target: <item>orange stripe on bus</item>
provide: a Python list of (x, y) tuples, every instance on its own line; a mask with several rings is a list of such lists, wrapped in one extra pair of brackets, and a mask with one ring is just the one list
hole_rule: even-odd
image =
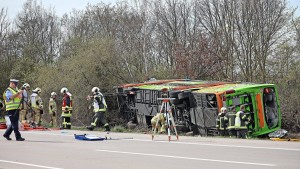
[[(221, 109), (223, 106), (223, 102), (221, 97), (222, 96), (220, 95), (224, 93), (217, 93), (216, 95), (217, 101), (218, 104), (219, 102), (218, 106), (218, 110), (222, 110)], [(224, 107), (226, 106), (225, 104)]]
[(262, 107), (263, 109), (262, 103), (261, 96), (262, 95), (258, 94), (256, 96), (257, 105), (258, 113), (258, 117), (260, 128), (263, 128), (264, 126), (264, 118), (263, 111)]

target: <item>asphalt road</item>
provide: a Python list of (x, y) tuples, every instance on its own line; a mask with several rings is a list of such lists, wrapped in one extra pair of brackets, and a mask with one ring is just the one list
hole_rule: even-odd
[[(300, 169), (300, 142), (281, 142), (265, 140), (248, 140), (224, 138), (198, 137), (180, 137), (178, 142), (175, 136), (172, 136), (172, 141), (169, 143), (166, 135), (156, 135), (153, 142), (150, 134), (115, 133), (107, 134), (103, 132), (78, 131), (70, 130), (58, 130), (54, 131), (21, 131), (22, 136), (27, 140), (23, 142), (17, 142), (14, 138), (14, 132), (11, 136), (14, 140), (8, 141), (2, 137), (0, 139), (0, 169), (36, 169), (40, 168), (55, 169), (86, 169), (90, 168), (95, 169), (156, 169), (160, 168), (177, 169), (197, 169), (201, 168), (214, 169), (238, 168), (241, 169), (269, 169), (273, 168), (284, 169)], [(84, 133), (98, 136), (111, 138), (111, 140), (97, 141), (82, 141), (74, 139), (74, 134), (84, 134)], [(0, 130), (1, 137), (5, 130)]]

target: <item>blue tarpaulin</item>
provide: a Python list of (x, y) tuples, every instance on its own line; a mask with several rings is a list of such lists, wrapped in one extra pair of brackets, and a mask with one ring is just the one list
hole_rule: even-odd
[(102, 141), (106, 139), (107, 138), (100, 137), (95, 135), (91, 135), (87, 134), (79, 135), (74, 134), (75, 138), (75, 139), (79, 140), (92, 141)]

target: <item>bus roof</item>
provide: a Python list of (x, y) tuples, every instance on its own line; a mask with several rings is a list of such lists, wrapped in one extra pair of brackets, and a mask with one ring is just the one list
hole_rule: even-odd
[(252, 88), (268, 86), (274, 86), (274, 84), (265, 84), (247, 83), (233, 82), (211, 81), (198, 80), (180, 79), (170, 79), (168, 80), (157, 80), (149, 82), (140, 83), (132, 84), (127, 84), (119, 86), (119, 87), (126, 88), (149, 89), (147, 90), (158, 90), (167, 89), (171, 91), (185, 90), (194, 89), (194, 92), (199, 93), (217, 93), (224, 92), (228, 90), (240, 90), (248, 88)]
[(226, 84), (215, 86), (208, 87), (204, 88), (194, 91), (194, 92), (199, 93), (219, 93), (224, 92), (228, 90), (240, 90), (252, 88), (267, 87), (274, 86), (274, 84), (264, 84), (246, 83), (235, 83), (231, 84)]

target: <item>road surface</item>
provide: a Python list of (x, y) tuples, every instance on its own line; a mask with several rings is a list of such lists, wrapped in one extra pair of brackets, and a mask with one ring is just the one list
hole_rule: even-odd
[[(83, 169), (128, 169), (152, 169), (156, 168), (181, 169), (197, 169), (201, 168), (214, 169), (230, 169), (234, 168), (245, 169), (300, 169), (300, 142), (283, 142), (264, 140), (248, 140), (224, 138), (180, 136), (178, 142), (175, 136), (172, 136), (172, 141), (169, 143), (166, 135), (156, 135), (153, 142), (150, 134), (117, 133), (107, 133), (96, 131), (55, 130), (51, 131), (21, 131), (22, 136), (26, 139), (24, 142), (15, 141), (14, 133), (11, 134), (12, 141), (8, 141), (3, 137), (0, 138), (0, 169)], [(74, 134), (88, 134), (98, 136), (111, 138), (111, 140), (97, 141), (82, 141), (74, 139)], [(5, 130), (0, 130), (1, 137)]]

